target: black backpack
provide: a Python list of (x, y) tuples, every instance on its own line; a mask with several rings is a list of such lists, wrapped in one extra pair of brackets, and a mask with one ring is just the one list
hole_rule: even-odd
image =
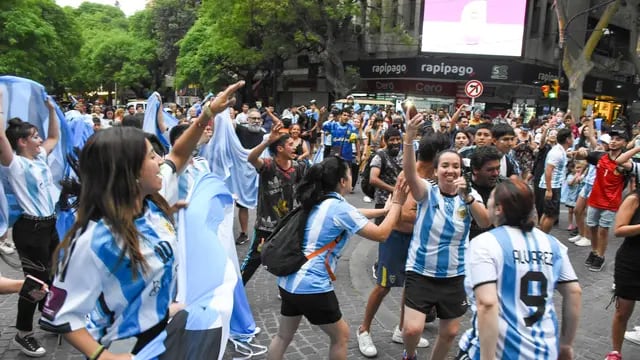
[[(296, 272), (309, 260), (321, 254), (326, 251), (331, 251), (339, 242), (342, 239), (344, 232), (335, 239), (323, 247), (310, 254), (305, 256), (302, 249), (302, 244), (304, 237), (304, 233), (309, 213), (303, 210), (302, 205), (291, 211), (281, 219), (271, 234), (263, 244), (261, 252), (261, 261), (266, 270), (277, 276), (286, 276)], [(336, 280), (331, 270), (328, 262), (329, 256), (325, 260), (325, 264), (332, 280)], [(322, 200), (323, 201), (333, 196), (325, 196)]]
[(364, 194), (370, 198), (374, 198), (376, 188), (370, 183), (371, 162), (376, 155), (380, 156), (384, 166), (391, 166), (399, 174), (401, 170), (389, 157), (385, 149), (381, 149), (370, 155), (368, 160), (361, 176), (361, 188)]

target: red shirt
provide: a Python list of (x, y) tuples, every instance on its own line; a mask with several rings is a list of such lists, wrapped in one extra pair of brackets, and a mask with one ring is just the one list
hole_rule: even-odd
[(617, 211), (622, 201), (622, 195), (625, 185), (625, 175), (617, 169), (618, 165), (608, 154), (595, 152), (589, 154), (587, 159), (589, 163), (596, 165), (596, 174), (592, 191), (588, 199), (588, 205), (595, 208), (604, 210)]

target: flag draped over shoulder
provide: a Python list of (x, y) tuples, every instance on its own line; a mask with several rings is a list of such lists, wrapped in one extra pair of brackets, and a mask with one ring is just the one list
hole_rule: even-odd
[(230, 190), (237, 198), (237, 202), (241, 205), (248, 208), (254, 208), (257, 206), (258, 186), (258, 175), (254, 167), (247, 160), (250, 151), (243, 148), (235, 132), (230, 115), (229, 108), (215, 117), (214, 135), (208, 143), (203, 151), (203, 155), (209, 162), (211, 171), (223, 179)]
[(178, 313), (163, 332), (146, 346), (135, 356), (135, 360), (160, 359), (222, 359), (230, 330), (231, 315), (234, 304), (234, 293), (238, 280), (237, 265), (229, 257), (227, 247), (219, 229), (230, 225), (224, 222), (226, 214), (233, 213), (233, 200), (223, 181), (212, 174), (207, 174), (197, 180), (190, 197), (188, 208), (181, 210), (179, 215), (178, 238), (178, 288), (177, 301), (185, 304), (186, 308)]
[[(162, 133), (158, 126), (157, 115), (161, 104), (158, 93), (154, 92), (148, 99), (144, 117), (143, 130), (148, 133), (155, 134), (168, 150), (170, 146), (168, 134)], [(162, 110), (163, 118), (166, 127), (170, 129), (178, 124), (178, 120), (166, 111)]]

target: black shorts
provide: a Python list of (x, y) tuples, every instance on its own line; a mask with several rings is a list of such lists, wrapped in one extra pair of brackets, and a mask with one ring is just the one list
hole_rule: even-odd
[(248, 208), (243, 206), (236, 202), (236, 204), (235, 204), (237, 208), (242, 209), (248, 209)]
[(543, 214), (549, 217), (555, 218), (559, 217), (560, 209), (561, 188), (552, 189), (552, 199), (548, 200), (544, 198), (546, 190), (544, 188), (542, 193), (543, 203)]
[(406, 273), (405, 286), (405, 305), (424, 314), (428, 314), (435, 305), (438, 318), (443, 319), (454, 319), (464, 315), (468, 307), (467, 296), (464, 287), (464, 276), (459, 276), (451, 278), (436, 278), (424, 276), (411, 271)]
[(627, 300), (640, 301), (640, 279), (637, 275), (640, 271), (640, 262), (635, 255), (636, 252), (623, 244), (616, 253), (614, 272), (614, 280), (616, 287), (614, 292), (616, 296)]
[(312, 325), (322, 325), (335, 323), (340, 320), (342, 316), (337, 298), (334, 291), (324, 293), (312, 294), (296, 294), (290, 293), (279, 287), (280, 295), (282, 299), (281, 306), (281, 315), (286, 316), (304, 316)]

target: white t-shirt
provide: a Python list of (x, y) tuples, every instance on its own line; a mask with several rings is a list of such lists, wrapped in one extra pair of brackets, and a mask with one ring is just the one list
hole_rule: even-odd
[(179, 177), (176, 172), (175, 165), (166, 160), (160, 167), (160, 171), (162, 178), (162, 188), (160, 191), (160, 195), (162, 195), (171, 207), (173, 205), (179, 200)]
[(25, 157), (14, 154), (12, 161), (7, 167), (3, 166), (2, 167), (15, 194), (18, 203), (25, 214), (40, 217), (45, 217), (53, 215), (55, 211), (55, 203), (52, 195), (56, 190), (53, 181), (51, 171), (47, 162), (47, 153), (45, 149), (40, 146), (40, 153), (32, 160)]

